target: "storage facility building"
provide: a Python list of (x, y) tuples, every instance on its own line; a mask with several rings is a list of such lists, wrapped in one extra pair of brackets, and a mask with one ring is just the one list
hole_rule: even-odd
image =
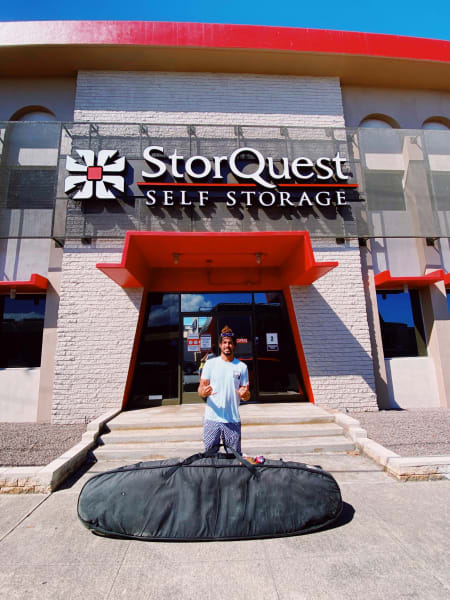
[(136, 22), (31, 22), (0, 23), (0, 421), (87, 422), (111, 409), (200, 402), (196, 390), (203, 363), (217, 352), (218, 331), (227, 324), (237, 333), (237, 356), (249, 366), (253, 402), (311, 402), (338, 410), (367, 411), (391, 408), (450, 407), (450, 42), (385, 35), (257, 26)]

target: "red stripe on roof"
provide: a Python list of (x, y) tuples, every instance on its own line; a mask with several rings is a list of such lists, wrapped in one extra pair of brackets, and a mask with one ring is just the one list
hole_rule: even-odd
[(0, 45), (11, 46), (70, 44), (93, 45), (134, 45), (180, 47), (263, 49), (283, 51), (369, 56), (443, 62), (450, 63), (450, 41), (381, 34), (268, 26), (136, 21), (33, 21), (29, 22), (0, 22)]

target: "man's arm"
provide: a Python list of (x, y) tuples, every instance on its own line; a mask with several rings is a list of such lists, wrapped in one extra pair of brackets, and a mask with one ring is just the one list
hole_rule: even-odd
[(213, 389), (210, 384), (210, 380), (208, 379), (200, 379), (200, 383), (198, 389), (198, 395), (203, 398), (210, 396), (213, 392)]

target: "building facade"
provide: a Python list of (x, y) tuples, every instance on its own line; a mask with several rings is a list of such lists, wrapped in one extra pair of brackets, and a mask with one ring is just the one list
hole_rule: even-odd
[(218, 331), (227, 323), (237, 332), (237, 355), (249, 365), (253, 402), (306, 401), (341, 410), (370, 411), (392, 407), (434, 407), (450, 405), (450, 275), (450, 43), (388, 36), (282, 28), (164, 23), (52, 23), (3, 23), (0, 29), (0, 254), (0, 421), (88, 422), (110, 409), (195, 402), (199, 375), (205, 360), (216, 352)]

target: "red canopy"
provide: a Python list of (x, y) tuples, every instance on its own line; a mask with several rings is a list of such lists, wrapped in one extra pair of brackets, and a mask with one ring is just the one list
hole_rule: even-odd
[(48, 279), (38, 274), (32, 274), (29, 281), (0, 281), (0, 294), (8, 294), (11, 290), (15, 290), (18, 293), (41, 293), (46, 291), (48, 284)]
[(414, 276), (392, 277), (389, 270), (386, 270), (375, 275), (375, 283), (377, 290), (382, 289), (389, 289), (393, 290), (397, 289), (401, 289), (406, 285), (410, 288), (414, 289), (426, 287), (436, 282), (444, 280), (444, 274), (443, 270), (437, 270), (422, 276)]
[(308, 285), (338, 265), (338, 262), (316, 262), (308, 232), (302, 232), (148, 232), (127, 232), (121, 262), (117, 264), (101, 263), (96, 266), (123, 288), (136, 287), (162, 291), (236, 290), (243, 289), (262, 290), (279, 289), (291, 285)]

